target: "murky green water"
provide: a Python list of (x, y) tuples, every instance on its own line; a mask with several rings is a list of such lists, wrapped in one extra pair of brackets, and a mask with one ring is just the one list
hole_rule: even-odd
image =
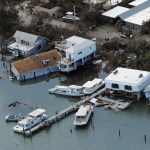
[[(6, 114), (14, 112), (20, 112), (24, 114), (30, 111), (37, 106), (43, 108), (47, 110), (48, 115), (53, 115), (56, 109), (61, 110), (78, 101), (80, 98), (72, 98), (64, 96), (59, 96), (48, 94), (48, 88), (51, 88), (60, 83), (63, 84), (76, 84), (81, 85), (87, 81), (87, 80), (91, 80), (95, 77), (105, 78), (106, 74), (102, 73), (98, 68), (94, 67), (86, 67), (85, 69), (78, 71), (68, 75), (62, 75), (47, 77), (42, 77), (37, 80), (31, 80), (21, 84), (14, 82), (10, 81), (7, 77), (0, 80), (0, 121), (1, 119), (0, 130), (1, 138), (0, 142), (1, 150), (51, 150), (95, 150), (149, 150), (150, 146), (150, 110), (147, 106), (148, 102), (144, 100), (134, 104), (131, 107), (124, 111), (116, 113), (110, 110), (104, 110), (100, 108), (94, 108), (94, 114), (91, 121), (86, 128), (75, 128), (73, 124), (74, 114), (70, 115), (59, 122), (53, 125), (49, 128), (41, 131), (30, 138), (26, 138), (19, 134), (14, 133), (12, 129), (15, 123), (6, 123), (4, 118)], [(16, 100), (23, 103), (22, 105), (16, 108), (8, 107), (8, 104)], [(0, 73), (4, 72), (3, 64), (0, 61)], [(147, 142), (145, 145), (144, 136), (145, 134), (147, 137)], [(120, 138), (119, 135), (119, 128), (120, 130)], [(29, 104), (27, 106), (23, 104)], [(72, 128), (72, 134), (70, 131)]]

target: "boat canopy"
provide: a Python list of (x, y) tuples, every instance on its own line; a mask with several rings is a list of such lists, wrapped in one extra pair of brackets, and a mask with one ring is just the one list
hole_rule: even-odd
[(76, 89), (82, 89), (84, 87), (76, 85), (71, 85), (68, 87)]
[(102, 79), (95, 78), (94, 80), (86, 82), (83, 86), (85, 88), (89, 88), (94, 87), (94, 86), (102, 81)]
[(86, 116), (87, 113), (90, 108), (90, 105), (82, 106), (84, 105), (80, 106), (79, 110), (76, 112), (76, 116)]
[(29, 113), (29, 116), (37, 117), (39, 115), (43, 114), (46, 110), (40, 108), (33, 111), (34, 112)]

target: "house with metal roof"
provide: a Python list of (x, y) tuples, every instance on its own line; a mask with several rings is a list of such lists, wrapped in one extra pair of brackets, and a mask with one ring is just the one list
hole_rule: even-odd
[(91, 40), (76, 36), (73, 36), (63, 41), (59, 44), (56, 44), (55, 48), (57, 48), (61, 55), (61, 59), (58, 63), (59, 70), (63, 72), (70, 72), (77, 69), (78, 67), (83, 65), (88, 61), (92, 59), (95, 55), (96, 49), (96, 42)]
[(141, 30), (143, 23), (149, 20), (150, 20), (150, 0), (149, 0), (147, 1), (146, 1), (138, 5), (137, 6), (132, 8), (124, 13), (122, 13), (119, 17), (125, 22), (125, 26), (131, 29), (140, 30)]
[(140, 99), (143, 93), (142, 93), (146, 87), (150, 84), (150, 72), (139, 70), (125, 68), (119, 67), (115, 70), (109, 75), (105, 78), (105, 85), (107, 90), (112, 92), (113, 93), (117, 93), (119, 96), (119, 94), (134, 98)]
[(11, 63), (11, 70), (14, 75), (18, 81), (20, 81), (33, 78), (54, 72), (58, 71), (57, 62), (59, 59), (60, 61), (60, 56), (57, 50), (51, 50), (46, 52), (34, 55), (28, 57)]
[(12, 52), (14, 56), (16, 56), (20, 55), (24, 57), (35, 54), (43, 50), (48, 49), (48, 42), (47, 38), (40, 36), (28, 33), (27, 33), (20, 31), (16, 31), (14, 35), (13, 34), (14, 42), (9, 45), (8, 47)]
[(129, 3), (129, 5), (134, 7), (139, 5), (149, 0), (136, 0), (134, 1)]
[(110, 21), (108, 22), (115, 23), (118, 21), (119, 18), (120, 20), (119, 15), (120, 15), (125, 12), (129, 10), (130, 9), (125, 7), (119, 6), (117, 6), (113, 8), (103, 13), (102, 12), (102, 16), (103, 16), (108, 20)]

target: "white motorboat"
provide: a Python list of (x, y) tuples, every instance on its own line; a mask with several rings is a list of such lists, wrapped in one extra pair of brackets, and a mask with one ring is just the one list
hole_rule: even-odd
[(22, 120), (18, 122), (18, 124), (12, 129), (16, 132), (22, 133), (24, 132), (31, 129), (42, 122), (46, 119), (47, 119), (48, 116), (45, 114), (44, 114), (46, 110), (42, 109), (39, 108), (39, 109), (34, 110), (33, 112), (29, 113), (27, 117), (26, 117)]
[(83, 87), (83, 93), (86, 94), (92, 94), (93, 93), (100, 88), (105, 84), (103, 80), (101, 79), (95, 78), (94, 80), (86, 82), (82, 87)]
[(81, 92), (83, 92), (83, 87), (82, 86), (74, 85), (66, 86), (60, 85), (58, 85), (53, 88), (48, 90), (49, 93), (59, 94), (63, 95), (72, 96), (82, 96), (85, 95)]
[(78, 110), (75, 115), (75, 119), (73, 124), (77, 126), (82, 126), (87, 124), (90, 117), (93, 111), (93, 106), (89, 104), (85, 105), (81, 105), (79, 109)]

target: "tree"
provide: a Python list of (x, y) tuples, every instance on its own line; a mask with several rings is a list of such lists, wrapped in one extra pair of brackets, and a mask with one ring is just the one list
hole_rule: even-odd
[(10, 32), (12, 28), (16, 26), (16, 24), (20, 23), (19, 22), (18, 11), (15, 9), (11, 7), (8, 9), (7, 9), (4, 7), (0, 9), (0, 19), (1, 17), (0, 22), (0, 27), (2, 32)]
[(145, 22), (143, 22), (142, 27), (142, 33), (145, 34), (150, 34), (150, 20), (149, 20)]

